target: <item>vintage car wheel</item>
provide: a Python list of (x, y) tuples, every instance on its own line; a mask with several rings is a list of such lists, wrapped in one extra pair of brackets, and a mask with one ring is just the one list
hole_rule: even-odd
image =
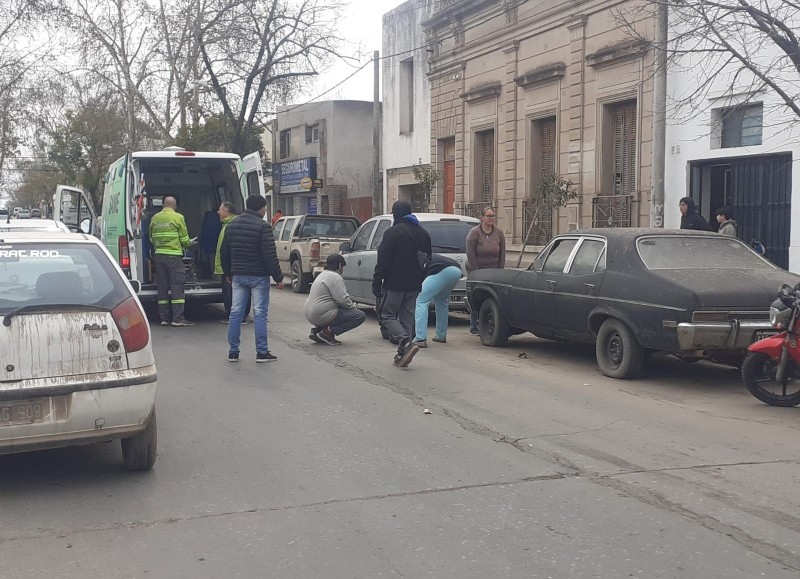
[(301, 261), (299, 259), (291, 262), (291, 285), (293, 293), (307, 293), (310, 285), (310, 275), (303, 273)]
[(156, 413), (154, 409), (147, 426), (143, 431), (132, 437), (121, 440), (121, 445), (124, 469), (128, 470), (150, 470), (153, 466), (156, 459), (157, 447), (157, 428)]
[(783, 383), (779, 383), (776, 379), (777, 362), (765, 354), (751, 352), (746, 357), (742, 365), (742, 379), (749, 392), (758, 399), (767, 404), (784, 407), (791, 407), (800, 404), (800, 369), (794, 361), (789, 360), (785, 379)]
[(482, 303), (479, 314), (479, 324), (480, 338), (483, 345), (494, 347), (501, 347), (507, 344), (508, 339), (510, 332), (508, 325), (503, 317), (496, 299), (488, 298)]
[(628, 326), (616, 319), (610, 318), (603, 322), (597, 335), (596, 348), (597, 363), (604, 375), (614, 378), (633, 378), (641, 372), (644, 358), (644, 351)]

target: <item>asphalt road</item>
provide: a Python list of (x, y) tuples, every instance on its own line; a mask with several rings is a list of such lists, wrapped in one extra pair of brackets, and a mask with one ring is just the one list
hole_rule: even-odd
[(622, 382), (603, 377), (595, 367), (593, 349), (517, 336), (503, 349), (486, 348), (468, 334), (465, 318), (452, 320), (448, 341), (421, 351), (407, 370), (392, 366), (393, 346), (379, 338), (374, 316), (335, 347), (310, 343), (302, 313), (303, 296), (272, 290), (270, 349), (280, 360), (267, 364), (255, 364), (251, 325), (245, 328), (241, 363), (227, 364), (226, 328), (216, 305), (192, 311), (199, 324), (192, 328), (153, 328), (159, 373), (159, 458), (152, 473), (123, 472), (118, 443), (0, 457), (0, 576), (4, 578), (203, 578), (207, 577), (326, 578), (727, 578), (796, 578), (800, 572), (800, 440), (800, 409), (768, 408), (745, 392), (734, 370), (665, 358), (651, 361), (648, 378)]

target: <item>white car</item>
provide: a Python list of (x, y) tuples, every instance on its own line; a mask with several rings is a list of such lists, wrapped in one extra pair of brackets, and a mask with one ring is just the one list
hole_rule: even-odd
[(106, 249), (97, 239), (89, 235), (42, 231), (0, 233), (0, 316), (2, 320), (0, 347), (0, 454), (4, 454), (117, 439), (121, 439), (123, 465), (130, 470), (152, 469), (156, 456), (157, 434), (155, 404), (157, 377), (148, 321), (133, 288)]
[(10, 232), (33, 231), (58, 231), (69, 233), (71, 232), (67, 225), (60, 221), (56, 221), (51, 219), (36, 218), (21, 220), (0, 220), (0, 233)]
[[(371, 305), (375, 305), (375, 299), (372, 293), (372, 281), (377, 258), (377, 250), (385, 232), (394, 223), (391, 213), (374, 217), (362, 224), (349, 240), (339, 247), (347, 262), (343, 275), (348, 293), (354, 302)], [(462, 267), (463, 278), (456, 284), (449, 298), (449, 310), (454, 311), (467, 311), (466, 292), (466, 236), (471, 229), (480, 224), (479, 220), (473, 217), (450, 214), (428, 213), (414, 213), (431, 238), (432, 251), (456, 260)]]

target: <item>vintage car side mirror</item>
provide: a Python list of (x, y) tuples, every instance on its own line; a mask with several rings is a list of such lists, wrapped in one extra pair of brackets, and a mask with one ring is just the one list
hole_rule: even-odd
[(349, 241), (346, 241), (341, 243), (339, 247), (340, 253), (347, 253), (351, 251), (351, 245)]

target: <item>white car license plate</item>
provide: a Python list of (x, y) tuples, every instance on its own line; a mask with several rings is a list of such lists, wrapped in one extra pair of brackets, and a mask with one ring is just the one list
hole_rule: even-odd
[(779, 332), (776, 330), (762, 330), (754, 332), (753, 337), (753, 343), (763, 339), (773, 336)]
[(460, 303), (464, 302), (464, 296), (456, 295), (453, 295), (449, 296), (449, 302), (452, 303)]
[(41, 400), (29, 400), (25, 401), (7, 403), (5, 402), (0, 402), (0, 426), (6, 426), (20, 424), (38, 423), (44, 421), (43, 405)]

